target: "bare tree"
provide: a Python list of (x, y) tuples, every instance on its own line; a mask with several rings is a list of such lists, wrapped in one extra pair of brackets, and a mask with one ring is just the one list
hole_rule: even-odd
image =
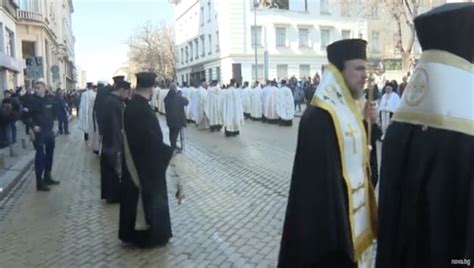
[(407, 70), (411, 62), (411, 58), (416, 38), (416, 33), (414, 25), (414, 18), (419, 15), (420, 7), (427, 7), (431, 5), (434, 0), (365, 0), (365, 2), (361, 0), (334, 0), (341, 3), (341, 12), (343, 15), (371, 19), (375, 11), (377, 13), (379, 12), (386, 15), (388, 20), (387, 25), (393, 22), (396, 27), (395, 32), (395, 47), (400, 54), (403, 69)]
[[(416, 35), (414, 23), (414, 18), (419, 15), (420, 6), (427, 5), (427, 1), (421, 0), (382, 0), (386, 13), (390, 15), (394, 20), (397, 28), (396, 31), (396, 47), (401, 55), (402, 67), (404, 70), (408, 69), (411, 62), (411, 56), (413, 51)], [(406, 34), (404, 36), (403, 25), (409, 31), (405, 31)]]
[(148, 71), (156, 73), (159, 80), (174, 80), (176, 75), (176, 69), (175, 65), (176, 59), (176, 54), (174, 40), (173, 27), (164, 23), (157, 25), (148, 22), (137, 29), (134, 34), (131, 35), (128, 41), (130, 62), (131, 61), (136, 64), (138, 71)]

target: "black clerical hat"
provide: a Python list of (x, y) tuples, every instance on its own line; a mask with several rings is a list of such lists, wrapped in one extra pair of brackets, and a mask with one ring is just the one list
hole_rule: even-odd
[(341, 72), (344, 67), (344, 62), (350, 60), (356, 59), (360, 59), (367, 60), (367, 55), (366, 51), (367, 43), (364, 39), (345, 39), (343, 40), (337, 41), (331, 44), (327, 48), (327, 55), (329, 62), (336, 66)]
[(474, 3), (449, 3), (438, 7), (416, 17), (414, 22), (419, 42), (423, 50), (435, 49), (449, 52), (465, 59), (472, 63), (473, 61), (474, 33)]
[(92, 87), (93, 85), (93, 83), (92, 82), (88, 82), (86, 83), (87, 87)]
[(137, 87), (140, 88), (145, 88), (154, 87), (155, 84), (156, 74), (149, 72), (141, 72), (136, 74), (137, 82)]
[(112, 78), (114, 82), (114, 84), (120, 81), (124, 81), (125, 80), (125, 76), (121, 75), (117, 76), (115, 76)]
[(129, 89), (130, 87), (130, 83), (126, 81), (117, 81), (114, 86), (117, 89), (123, 88), (124, 89)]

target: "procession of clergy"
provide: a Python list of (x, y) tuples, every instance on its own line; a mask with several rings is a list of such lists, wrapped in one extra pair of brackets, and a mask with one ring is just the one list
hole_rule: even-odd
[[(382, 161), (379, 177), (374, 146), (378, 130), (376, 105), (370, 100), (364, 101), (363, 90), (367, 81), (367, 42), (361, 39), (348, 39), (335, 42), (327, 47), (328, 63), (311, 102), (300, 121), (296, 151), (278, 261), (278, 267), (374, 267), (383, 268), (416, 267), (446, 267), (474, 262), (474, 53), (474, 3), (453, 3), (443, 5), (416, 17), (415, 24), (418, 39), (423, 50), (420, 60), (404, 92), (397, 109), (384, 115), (392, 120), (386, 128), (382, 151)], [(269, 80), (262, 89), (258, 84), (249, 87), (247, 82), (241, 88), (234, 80), (223, 90), (214, 81), (209, 88), (205, 81), (197, 88), (183, 85), (179, 94), (174, 86), (169, 90), (155, 88), (156, 74), (139, 72), (133, 95), (129, 97), (130, 84), (117, 76), (113, 86), (106, 88), (106, 94), (89, 90), (83, 93), (79, 115), (79, 125), (95, 149), (102, 136), (101, 166), (102, 198), (112, 203), (120, 202), (119, 239), (141, 246), (165, 246), (172, 236), (166, 180), (166, 169), (177, 151), (165, 144), (159, 122), (152, 106), (165, 113), (164, 99), (181, 95), (190, 100), (190, 105), (183, 107), (186, 118), (202, 129), (220, 130), (223, 126), (227, 137), (238, 134), (246, 117), (290, 126), (294, 115), (294, 103), (291, 91), (282, 80), (280, 87)], [(379, 189), (378, 202), (375, 196), (374, 187)]]
[[(237, 136), (240, 132), (246, 118), (286, 126), (291, 126), (295, 115), (295, 107), (293, 94), (290, 88), (286, 87), (287, 80), (281, 80), (280, 84), (275, 81), (267, 81), (263, 89), (257, 81), (250, 87), (247, 81), (241, 87), (233, 78), (228, 86), (221, 87), (216, 80), (212, 81), (209, 88), (207, 81), (202, 81), (198, 87), (195, 82), (191, 87), (185, 82), (179, 91), (191, 103), (185, 107), (185, 114), (187, 121), (194, 122), (199, 129), (210, 129), (211, 132), (220, 131), (223, 127), (226, 137)], [(152, 100), (153, 104), (161, 114), (166, 114), (165, 99), (168, 94), (169, 90), (157, 87)]]

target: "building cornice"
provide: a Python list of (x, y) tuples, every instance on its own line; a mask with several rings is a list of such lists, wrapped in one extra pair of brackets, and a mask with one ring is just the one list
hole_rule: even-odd
[(17, 16), (14, 16), (7, 10), (2, 6), (0, 6), (0, 11), (1, 11), (12, 20), (16, 23), (19, 20), (15, 17)]
[(60, 43), (58, 42), (57, 37), (54, 33), (45, 23), (37, 22), (19, 21), (18, 20), (17, 26), (34, 27), (40, 28), (40, 29), (45, 31), (47, 33), (51, 40), (53, 40), (55, 46), (59, 46)]

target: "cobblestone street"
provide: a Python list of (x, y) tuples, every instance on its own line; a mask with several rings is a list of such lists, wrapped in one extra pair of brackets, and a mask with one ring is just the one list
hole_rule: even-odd
[[(118, 239), (118, 205), (109, 205), (100, 200), (99, 158), (92, 154), (82, 140), (82, 134), (73, 122), (72, 135), (57, 137), (53, 175), (62, 182), (59, 186), (54, 187), (50, 193), (36, 192), (33, 172), (28, 173), (28, 178), (18, 185), (7, 202), (0, 210), (0, 267), (276, 267), (282, 227), (296, 142), (296, 136), (299, 119), (295, 119), (294, 126), (290, 128), (280, 127), (247, 120), (240, 137), (226, 139), (223, 134), (197, 130), (192, 125), (186, 129), (186, 149), (184, 154), (189, 175), (181, 179), (186, 197), (185, 202), (178, 206), (175, 197), (176, 185), (172, 169), (168, 170), (168, 185), (174, 238), (166, 248), (141, 250), (121, 243)], [(168, 131), (161, 115), (161, 124), (167, 141)]]

